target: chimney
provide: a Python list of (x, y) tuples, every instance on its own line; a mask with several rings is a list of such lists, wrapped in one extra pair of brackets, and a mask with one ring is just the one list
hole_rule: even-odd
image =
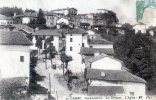
[(14, 11), (14, 16), (16, 16), (17, 15)]

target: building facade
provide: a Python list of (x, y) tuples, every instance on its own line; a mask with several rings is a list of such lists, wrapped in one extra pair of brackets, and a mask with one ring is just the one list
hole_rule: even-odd
[(32, 45), (32, 43), (24, 36), (22, 32), (8, 31), (1, 31), (0, 34), (0, 53), (1, 59), (0, 57), (0, 62), (4, 62), (2, 63), (0, 63), (0, 67), (1, 75), (2, 78), (7, 78), (20, 77), (24, 77), (28, 79), (28, 83), (29, 82), (30, 68), (29, 63), (30, 65), (30, 45)]

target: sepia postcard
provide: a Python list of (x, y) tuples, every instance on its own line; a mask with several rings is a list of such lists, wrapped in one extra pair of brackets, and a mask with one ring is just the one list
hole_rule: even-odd
[(156, 0), (0, 0), (0, 100), (156, 100)]

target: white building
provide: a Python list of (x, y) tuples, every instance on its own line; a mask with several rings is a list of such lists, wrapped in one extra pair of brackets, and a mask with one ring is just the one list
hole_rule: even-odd
[(64, 33), (66, 33), (66, 47), (65, 51), (66, 49), (65, 53), (70, 56), (72, 56), (72, 58), (73, 60), (69, 62), (69, 66), (68, 68), (74, 73), (84, 72), (82, 71), (85, 69), (81, 69), (85, 67), (86, 66), (82, 65), (81, 61), (82, 61), (81, 55), (79, 54), (81, 49), (81, 47), (86, 47), (88, 45), (87, 40), (87, 32), (82, 29), (78, 28), (73, 28), (75, 29), (68, 30)]
[(136, 34), (137, 33), (140, 31), (140, 32), (145, 34), (146, 32), (146, 24), (142, 23), (137, 24), (133, 25), (133, 30), (134, 28)]
[[(88, 88), (88, 94), (91, 95), (107, 95), (105, 96), (111, 95), (116, 96), (120, 95), (127, 96), (145, 96), (146, 88), (145, 83), (146, 85), (146, 81), (132, 74), (127, 71), (123, 70), (109, 70), (91, 69), (87, 69), (86, 77), (89, 83)], [(101, 67), (103, 66), (102, 64)], [(107, 67), (109, 67), (108, 65)]]
[(59, 18), (57, 15), (50, 12), (45, 12), (44, 16), (45, 16), (46, 21), (46, 25), (49, 27), (53, 27), (56, 26), (58, 18)]
[(66, 54), (72, 56), (73, 58), (77, 58), (75, 56), (79, 54), (80, 52), (81, 47), (86, 47), (87, 44), (88, 46), (87, 39), (87, 34), (83, 29), (77, 28), (76, 28), (66, 31)]
[(146, 85), (145, 87), (145, 85), (146, 81), (132, 74), (126, 70), (124, 69), (126, 69), (123, 62), (119, 60), (109, 56), (105, 54), (101, 54), (101, 55), (96, 56), (89, 59), (87, 65), (86, 63), (86, 67), (87, 67), (85, 72), (86, 78), (87, 79), (89, 83), (88, 88), (88, 94), (99, 95), (120, 95), (137, 96), (145, 96)]
[(8, 31), (0, 31), (0, 62), (0, 75), (2, 78), (6, 78), (23, 77), (28, 78), (28, 82), (29, 81), (30, 69), (30, 65), (29, 67), (30, 61), (30, 45), (32, 45), (32, 43), (26, 38), (22, 32)]
[(37, 30), (32, 34), (33, 38), (33, 40), (32, 40), (34, 45), (32, 46), (35, 48), (36, 48), (35, 44), (36, 45), (37, 38), (38, 40), (40, 36), (42, 39), (42, 49), (41, 47), (42, 50), (45, 49), (44, 44), (45, 44), (45, 40), (50, 37), (51, 37), (54, 39), (50, 42), (54, 45), (52, 46), (55, 46), (56, 51), (59, 52), (63, 47), (62, 48), (63, 44), (62, 46), (61, 34), (62, 30), (60, 29), (49, 29), (45, 30)]
[(13, 18), (5, 16), (6, 15), (1, 15), (0, 13), (0, 25), (8, 25), (13, 24)]
[(87, 63), (88, 62), (86, 67), (94, 69), (98, 69), (111, 70), (121, 70), (123, 66), (124, 65), (122, 61), (119, 60), (114, 58), (114, 57), (109, 56), (105, 54), (102, 54), (98, 55), (94, 55), (96, 56), (89, 59), (88, 59)]

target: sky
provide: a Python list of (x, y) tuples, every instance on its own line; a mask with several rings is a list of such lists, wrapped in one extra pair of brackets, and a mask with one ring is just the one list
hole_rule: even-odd
[(38, 11), (39, 7), (40, 8), (44, 10), (48, 10), (48, 11), (59, 8), (76, 7), (74, 8), (78, 9), (78, 13), (89, 13), (96, 12), (96, 9), (98, 9), (102, 8), (114, 11), (117, 15), (118, 19), (119, 17), (120, 23), (124, 23), (129, 22), (127, 23), (135, 24), (136, 20), (135, 22), (136, 14), (135, 16), (136, 8), (135, 0), (0, 0), (0, 7), (14, 7), (12, 6), (22, 7), (23, 9), (30, 8), (28, 9), (33, 9)]

